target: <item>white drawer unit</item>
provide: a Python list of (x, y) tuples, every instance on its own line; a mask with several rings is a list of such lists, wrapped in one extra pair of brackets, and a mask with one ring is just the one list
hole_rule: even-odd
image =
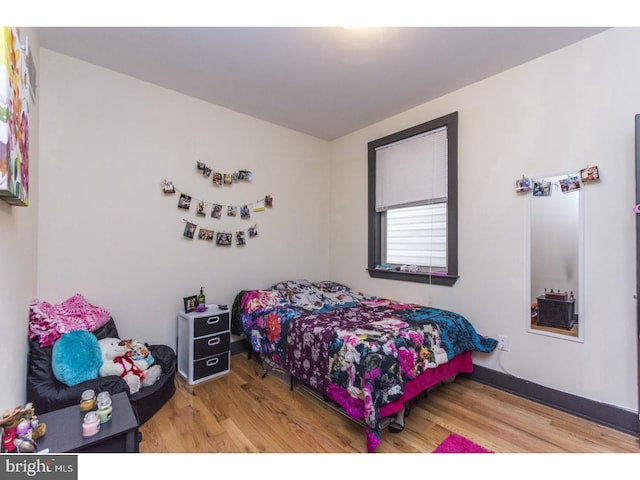
[(186, 313), (182, 309), (178, 316), (178, 371), (190, 385), (228, 373), (230, 368), (230, 311), (221, 309), (216, 305), (207, 305), (207, 310), (203, 312), (194, 312)]

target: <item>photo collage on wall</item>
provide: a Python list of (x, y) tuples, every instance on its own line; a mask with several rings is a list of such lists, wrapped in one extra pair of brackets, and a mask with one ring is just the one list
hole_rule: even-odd
[(544, 178), (531, 180), (523, 175), (522, 178), (516, 180), (516, 192), (532, 192), (533, 197), (540, 197), (551, 196), (553, 188), (558, 188), (563, 193), (567, 193), (577, 191), (581, 188), (581, 185), (601, 179), (597, 166), (589, 166), (580, 170), (579, 174), (572, 174), (568, 175), (564, 178), (560, 178), (557, 182), (552, 182)]
[[(241, 205), (225, 205), (221, 203), (192, 198), (192, 196), (177, 189), (173, 182), (165, 179), (161, 184), (162, 191), (166, 195), (178, 194), (178, 201), (177, 206), (179, 210), (187, 211), (191, 209), (192, 203), (195, 207), (195, 216), (205, 219), (210, 218), (219, 220), (224, 217), (239, 218), (243, 220), (252, 220), (252, 212), (261, 212), (273, 207), (273, 198), (269, 195), (252, 203), (245, 203)], [(184, 219), (182, 220), (186, 223), (183, 232), (183, 237), (187, 239), (197, 239), (211, 242), (218, 246), (245, 246), (248, 238), (254, 238), (258, 236), (257, 224), (253, 224), (247, 228), (233, 232), (199, 226), (196, 222)], [(234, 174), (228, 174), (230, 184), (239, 181), (251, 181), (252, 173), (244, 169)], [(210, 176), (216, 174), (211, 169), (199, 161), (196, 168), (206, 176)], [(224, 182), (227, 174), (221, 174)]]
[(241, 181), (250, 182), (252, 179), (252, 172), (248, 170), (241, 170), (231, 173), (224, 173), (215, 171), (203, 162), (197, 160), (196, 165), (197, 171), (201, 172), (203, 176), (207, 178), (211, 177), (213, 185), (219, 186), (222, 185), (232, 185)]

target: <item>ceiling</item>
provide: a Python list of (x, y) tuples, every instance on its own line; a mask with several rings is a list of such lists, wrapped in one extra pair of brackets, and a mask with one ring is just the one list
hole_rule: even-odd
[(587, 27), (379, 27), (357, 28), (327, 27), (43, 27), (39, 29), (41, 46), (223, 107), (326, 140), (332, 140), (528, 61), (602, 32), (607, 28)]

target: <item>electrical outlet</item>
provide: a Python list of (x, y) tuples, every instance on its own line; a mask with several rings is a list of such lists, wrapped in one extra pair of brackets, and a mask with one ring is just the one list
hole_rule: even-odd
[(497, 347), (499, 350), (508, 351), (509, 349), (508, 337), (504, 335), (499, 335), (498, 338), (498, 345)]

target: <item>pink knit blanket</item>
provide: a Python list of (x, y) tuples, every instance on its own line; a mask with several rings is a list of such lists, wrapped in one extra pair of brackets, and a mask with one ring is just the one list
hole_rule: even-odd
[(81, 294), (77, 294), (58, 304), (52, 304), (34, 299), (30, 306), (29, 329), (29, 338), (39, 337), (40, 346), (50, 346), (65, 333), (77, 330), (86, 330), (91, 332), (107, 323), (111, 316), (107, 310), (90, 304)]

